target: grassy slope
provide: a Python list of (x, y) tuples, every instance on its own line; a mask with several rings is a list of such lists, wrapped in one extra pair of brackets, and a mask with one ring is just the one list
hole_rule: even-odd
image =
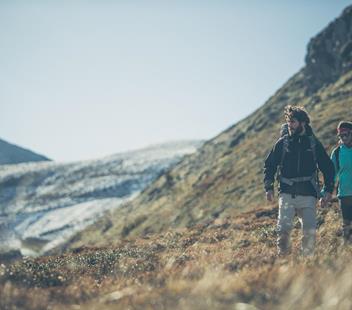
[[(306, 96), (301, 72), (289, 81), (261, 108), (253, 114), (207, 143), (198, 153), (188, 157), (179, 165), (168, 173), (160, 178), (131, 204), (102, 219), (95, 224), (73, 238), (68, 245), (74, 247), (84, 244), (102, 244), (127, 235), (139, 235), (151, 232), (158, 232), (173, 227), (187, 227), (217, 217), (232, 216), (265, 204), (262, 182), (262, 167), (265, 156), (279, 135), (279, 127), (283, 121), (282, 116), (283, 107), (289, 103), (303, 104), (311, 113), (313, 126), (317, 135), (330, 151), (336, 142), (335, 129), (339, 120), (352, 118), (352, 71), (342, 77), (335, 83), (310, 96)], [(245, 138), (239, 141), (241, 134), (245, 132)]]
[(258, 209), (237, 216), (213, 220), (190, 228), (174, 229), (161, 234), (151, 234), (147, 236), (116, 241), (107, 247), (81, 248), (60, 256), (53, 256), (22, 260), (11, 265), (0, 265), (0, 309), (80, 309), (103, 309), (243, 309), (239, 303), (246, 303), (264, 309), (351, 309), (352, 269), (350, 263), (352, 248), (341, 248), (339, 208), (335, 205), (331, 208), (318, 211), (318, 222), (317, 257), (305, 259), (299, 257), (299, 223), (296, 223), (293, 233), (293, 254), (287, 258), (275, 258), (275, 223), (277, 215), (277, 208)]

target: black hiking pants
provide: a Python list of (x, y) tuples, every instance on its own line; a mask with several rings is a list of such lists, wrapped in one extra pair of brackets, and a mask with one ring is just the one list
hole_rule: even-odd
[(340, 197), (339, 202), (340, 200), (340, 205), (342, 213), (343, 223), (343, 233), (344, 239), (346, 243), (352, 244), (352, 196), (348, 196), (344, 197)]

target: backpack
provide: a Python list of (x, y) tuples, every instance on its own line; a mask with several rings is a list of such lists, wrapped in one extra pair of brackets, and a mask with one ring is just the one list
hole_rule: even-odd
[[(284, 139), (283, 144), (283, 150), (280, 165), (280, 167), (282, 167), (285, 154), (288, 152), (289, 140), (289, 136), (288, 125), (289, 124), (285, 123), (281, 125), (280, 136), (281, 137)], [(310, 145), (312, 150), (313, 158), (315, 165), (317, 166), (316, 146), (316, 138), (313, 132), (312, 134), (308, 136), (310, 141)]]
[(289, 143), (289, 137), (288, 124), (286, 123), (281, 125), (280, 135), (283, 139), (283, 149), (281, 157), (281, 161), (279, 167), (278, 180), (282, 182), (291, 186), (295, 183), (299, 182), (310, 181), (316, 192), (319, 197), (321, 195), (320, 190), (319, 175), (319, 171), (317, 167), (317, 162), (316, 149), (317, 139), (314, 134), (308, 135), (310, 141), (310, 145), (312, 152), (315, 168), (316, 166), (315, 172), (310, 177), (306, 177), (288, 178), (282, 177), (281, 173), (285, 156), (288, 151)]
[(337, 174), (340, 169), (340, 145), (334, 149), (334, 153), (336, 161), (336, 166), (337, 170), (336, 172)]

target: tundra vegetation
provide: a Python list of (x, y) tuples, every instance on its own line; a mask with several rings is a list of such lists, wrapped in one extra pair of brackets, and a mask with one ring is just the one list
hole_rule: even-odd
[(318, 230), (316, 256), (309, 258), (300, 257), (299, 245), (301, 236), (300, 223), (296, 221), (293, 233), (293, 250), (290, 256), (281, 259), (276, 256), (276, 238), (275, 225), (277, 214), (277, 206), (259, 209), (245, 213), (235, 217), (220, 218), (198, 224), (189, 228), (172, 229), (161, 234), (148, 234), (144, 236), (123, 239), (104, 247), (82, 247), (70, 250), (60, 255), (44, 256), (36, 258), (26, 258), (13, 262), (2, 262), (0, 269), (0, 309), (7, 309), (198, 309), (280, 309), (351, 309), (352, 269), (350, 262), (352, 247), (342, 246), (340, 211), (335, 202), (330, 208), (318, 209)]

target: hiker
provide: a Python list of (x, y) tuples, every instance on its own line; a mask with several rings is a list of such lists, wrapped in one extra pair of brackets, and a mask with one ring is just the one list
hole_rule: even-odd
[(316, 226), (316, 203), (320, 193), (317, 167), (323, 173), (324, 181), (324, 190), (325, 196), (320, 199), (321, 206), (325, 206), (330, 201), (332, 192), (334, 187), (334, 166), (330, 158), (322, 145), (314, 135), (310, 123), (310, 119), (308, 114), (303, 107), (289, 105), (285, 107), (284, 114), (288, 133), (284, 134), (275, 144), (265, 161), (264, 172), (264, 184), (266, 193), (266, 197), (269, 202), (273, 202), (274, 198), (274, 182), (276, 171), (279, 184), (279, 213), (277, 225), (278, 239), (277, 238), (278, 255), (286, 255), (290, 253), (290, 233), (292, 229), (293, 221), (295, 214), (297, 214), (301, 223), (303, 232), (302, 245), (302, 254), (306, 256), (314, 254)]
[(336, 178), (339, 180), (337, 194), (339, 202), (342, 213), (343, 225), (343, 229), (344, 245), (352, 245), (352, 122), (343, 121), (338, 124), (337, 133), (339, 140), (339, 146), (334, 149), (331, 155), (331, 158), (335, 166)]

